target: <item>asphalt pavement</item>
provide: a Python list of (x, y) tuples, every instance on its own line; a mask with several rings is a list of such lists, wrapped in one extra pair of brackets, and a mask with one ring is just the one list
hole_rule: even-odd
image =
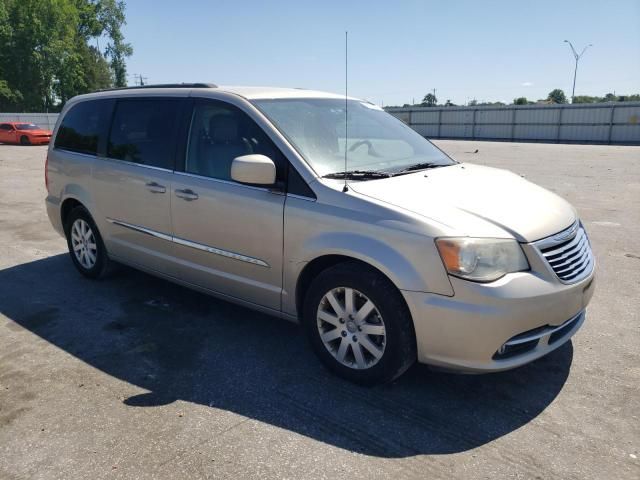
[(418, 365), (393, 384), (365, 389), (340, 380), (323, 369), (310, 350), (298, 326), (220, 301), (125, 267), (103, 281), (90, 281), (77, 274), (66, 252), (66, 242), (53, 231), (46, 216), (43, 166), (47, 148), (0, 145), (0, 479), (117, 479), (256, 478), (337, 479), (406, 478), (639, 479), (640, 470), (640, 147), (437, 141), (456, 160), (510, 169), (566, 198), (576, 206), (589, 233), (597, 260), (596, 292), (581, 331), (565, 346), (530, 365), (505, 373), (473, 376), (439, 373)]

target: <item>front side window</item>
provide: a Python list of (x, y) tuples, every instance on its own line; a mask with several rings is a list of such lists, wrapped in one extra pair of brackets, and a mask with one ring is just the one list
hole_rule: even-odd
[(110, 131), (107, 152), (109, 158), (127, 161), (145, 165), (170, 169), (174, 168), (173, 160), (174, 156), (173, 147), (180, 109), (182, 103), (180, 99), (164, 98), (166, 99), (131, 99), (121, 100), (117, 102)]
[(12, 128), (11, 125), (7, 124), (3, 124), (1, 125), (0, 126), (0, 130), (5, 130), (9, 131), (13, 129)]
[(345, 99), (287, 99), (254, 100), (253, 102), (289, 140), (315, 171), (322, 176), (344, 171), (345, 149), (347, 154), (348, 170), (359, 170), (397, 173), (414, 166), (426, 164), (437, 166), (451, 165), (455, 163), (439, 149), (409, 127), (374, 105), (356, 100), (348, 100), (347, 117), (345, 122)]
[(260, 127), (245, 113), (233, 106), (219, 101), (203, 101), (195, 105), (192, 117), (185, 167), (186, 172), (218, 179), (231, 180), (231, 165), (235, 157), (250, 154), (262, 154), (273, 160), (276, 166), (277, 178), (281, 181), (285, 176), (285, 160), (281, 153)]
[(102, 100), (97, 101), (88, 101), (77, 104), (68, 111), (63, 119), (58, 131), (55, 141), (54, 147), (75, 152), (95, 155), (97, 153), (99, 138), (100, 134), (104, 131), (104, 126), (107, 119), (109, 102)]

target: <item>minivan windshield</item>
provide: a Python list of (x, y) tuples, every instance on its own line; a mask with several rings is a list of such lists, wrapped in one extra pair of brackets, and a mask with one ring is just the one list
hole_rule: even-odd
[[(388, 176), (420, 169), (451, 165), (456, 163), (431, 143), (406, 125), (377, 106), (364, 101), (337, 99), (315, 99), (283, 99), (254, 100), (253, 104), (264, 113), (320, 176), (334, 176), (345, 171), (345, 146), (347, 150), (347, 171), (358, 174), (360, 179), (381, 178), (381, 174)], [(345, 102), (347, 106), (347, 119), (345, 128)], [(347, 134), (345, 143), (345, 130)]]

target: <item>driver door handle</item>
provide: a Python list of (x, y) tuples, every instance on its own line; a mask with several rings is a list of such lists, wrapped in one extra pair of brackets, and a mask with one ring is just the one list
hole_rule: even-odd
[(165, 193), (166, 191), (166, 187), (155, 182), (150, 182), (145, 184), (146, 187), (150, 192), (155, 193)]
[(177, 189), (174, 194), (178, 197), (183, 199), (187, 201), (191, 201), (195, 200), (199, 198), (198, 194), (194, 192), (190, 189)]

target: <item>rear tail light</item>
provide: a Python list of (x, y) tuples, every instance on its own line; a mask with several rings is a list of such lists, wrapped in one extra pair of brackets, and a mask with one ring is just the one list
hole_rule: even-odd
[(45, 163), (45, 168), (44, 166), (45, 174), (45, 185), (47, 192), (48, 194), (49, 192), (49, 187), (48, 168), (49, 159), (48, 156), (48, 151), (47, 153)]

